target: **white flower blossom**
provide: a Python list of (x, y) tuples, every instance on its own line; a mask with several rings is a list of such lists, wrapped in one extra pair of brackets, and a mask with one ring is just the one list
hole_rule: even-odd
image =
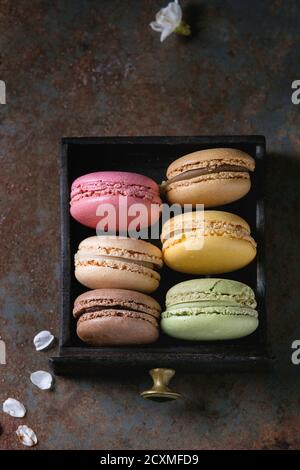
[(162, 43), (171, 33), (176, 32), (187, 35), (188, 33), (186, 29), (185, 32), (179, 30), (175, 31), (182, 25), (182, 11), (181, 7), (178, 2), (178, 0), (173, 0), (175, 1), (169, 3), (165, 8), (163, 8), (156, 14), (155, 21), (150, 23), (150, 25), (153, 30), (161, 33), (160, 40)]

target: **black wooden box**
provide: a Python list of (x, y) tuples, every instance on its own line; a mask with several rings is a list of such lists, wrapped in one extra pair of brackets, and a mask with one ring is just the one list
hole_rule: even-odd
[[(264, 247), (264, 196), (265, 174), (265, 139), (261, 136), (217, 136), (213, 137), (134, 137), (66, 138), (62, 139), (60, 163), (61, 225), (61, 261), (60, 326), (59, 356), (49, 359), (55, 374), (96, 374), (100, 372), (115, 372), (116, 368), (120, 371), (135, 372), (138, 368), (146, 370), (156, 367), (171, 367), (177, 370), (206, 371), (262, 370), (267, 368), (270, 361), (267, 346), (267, 325), (265, 300)], [(215, 276), (238, 280), (250, 285), (256, 292), (260, 324), (256, 332), (248, 337), (233, 341), (215, 342), (187, 342), (170, 338), (162, 334), (158, 342), (147, 346), (94, 348), (82, 343), (76, 335), (76, 323), (72, 316), (73, 301), (79, 294), (87, 290), (77, 282), (74, 276), (73, 258), (81, 239), (94, 235), (95, 231), (82, 226), (70, 217), (69, 207), (70, 184), (79, 176), (90, 172), (112, 170), (131, 171), (147, 175), (159, 183), (165, 178), (166, 169), (171, 162), (182, 155), (198, 150), (215, 147), (228, 147), (241, 149), (252, 155), (256, 160), (256, 169), (252, 177), (252, 187), (250, 192), (241, 200), (218, 209), (236, 213), (241, 216), (250, 224), (253, 236), (259, 245), (256, 259), (248, 266), (240, 270), (225, 275)], [(165, 267), (162, 271), (162, 279), (160, 289), (153, 295), (164, 308), (165, 292), (174, 284), (197, 276), (177, 273)]]

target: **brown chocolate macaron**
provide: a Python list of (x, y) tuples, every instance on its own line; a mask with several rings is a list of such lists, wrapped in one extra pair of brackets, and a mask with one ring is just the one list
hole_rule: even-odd
[(77, 297), (74, 303), (73, 313), (74, 317), (78, 319), (77, 324), (77, 334), (81, 340), (95, 346), (124, 345), (146, 344), (156, 341), (159, 335), (158, 322), (161, 310), (160, 306), (154, 299), (147, 295), (134, 291), (119, 289), (95, 289), (87, 292)]

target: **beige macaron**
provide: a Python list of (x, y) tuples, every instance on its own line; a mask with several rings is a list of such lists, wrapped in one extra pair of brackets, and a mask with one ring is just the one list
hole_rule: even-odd
[(251, 187), (250, 172), (253, 172), (255, 168), (255, 160), (249, 155), (241, 150), (229, 148), (216, 148), (197, 151), (184, 156), (174, 161), (167, 169), (167, 180), (163, 183), (162, 187), (169, 203), (190, 204), (194, 206), (197, 204), (203, 204), (207, 207), (214, 207), (230, 203), (239, 199), (246, 195), (249, 191)]
[(131, 238), (112, 236), (93, 236), (82, 241), (75, 256), (75, 276), (79, 282), (90, 289), (109, 288), (128, 289), (148, 293), (154, 292), (158, 288), (160, 280), (160, 275), (157, 271), (163, 266), (161, 250), (157, 247), (148, 242)]

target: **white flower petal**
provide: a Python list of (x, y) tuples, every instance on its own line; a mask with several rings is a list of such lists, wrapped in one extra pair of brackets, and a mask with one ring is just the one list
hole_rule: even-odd
[(19, 426), (16, 432), (17, 435), (21, 443), (26, 446), (31, 447), (37, 444), (38, 440), (36, 435), (32, 429), (25, 425), (20, 425), (22, 426)]
[(19, 418), (23, 418), (24, 417), (26, 413), (26, 409), (24, 405), (19, 401), (13, 398), (9, 398), (3, 402), (3, 411), (13, 417)]
[(180, 24), (182, 20), (182, 10), (177, 0), (169, 3), (166, 7), (162, 8), (156, 15), (155, 22), (150, 23), (150, 25), (153, 30), (161, 33), (160, 41), (163, 42)]
[(161, 34), (160, 41), (161, 42), (162, 42), (173, 32), (172, 28), (165, 28), (162, 32)]
[(153, 30), (158, 32), (162, 32), (164, 28), (162, 28), (164, 27), (156, 22), (152, 22), (151, 21), (150, 26)]
[(173, 32), (173, 26), (168, 20), (164, 19), (159, 23), (163, 30), (164, 29), (171, 29)]
[(49, 348), (53, 345), (55, 338), (51, 333), (50, 331), (44, 330), (40, 332), (34, 337), (33, 341), (36, 351), (41, 351)]
[(182, 19), (182, 12), (181, 8), (178, 4), (172, 3), (169, 4), (168, 17), (172, 24), (178, 26), (180, 23)]
[(40, 370), (35, 372), (30, 375), (30, 379), (32, 383), (42, 390), (50, 390), (53, 384), (53, 379), (52, 375), (48, 372)]
[(182, 17), (182, 10), (179, 4), (178, 4), (174, 2), (170, 2), (168, 6), (168, 17), (175, 22), (181, 21)]

